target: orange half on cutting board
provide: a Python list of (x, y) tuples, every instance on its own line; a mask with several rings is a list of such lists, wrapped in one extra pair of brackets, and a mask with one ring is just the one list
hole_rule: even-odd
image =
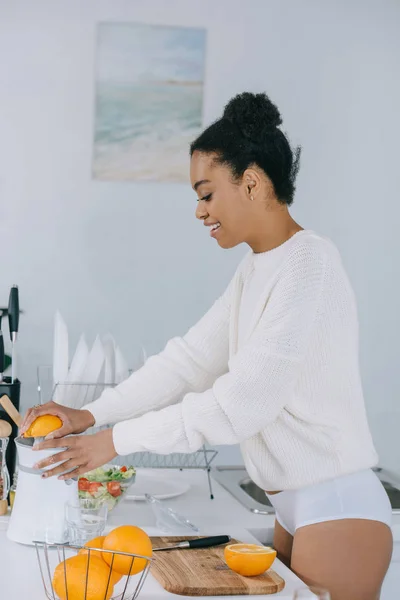
[(254, 544), (245, 544), (239, 543), (226, 546), (224, 550), (224, 556), (227, 566), (240, 575), (247, 577), (258, 576), (268, 570), (272, 565), (278, 553), (272, 548)]

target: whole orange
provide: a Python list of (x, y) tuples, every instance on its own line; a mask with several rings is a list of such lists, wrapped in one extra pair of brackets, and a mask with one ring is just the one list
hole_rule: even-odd
[(87, 555), (80, 555), (78, 554), (65, 560), (56, 567), (53, 578), (53, 587), (60, 600), (110, 600), (113, 593), (113, 586), (111, 580), (109, 583), (109, 568), (105, 562), (96, 556), (91, 557), (89, 562)]
[[(103, 543), (103, 549), (117, 552), (123, 552), (148, 557), (152, 557), (152, 544), (150, 538), (143, 530), (138, 527), (129, 525), (118, 527), (110, 532), (106, 537)], [(147, 562), (146, 558), (132, 558), (128, 556), (115, 554), (103, 553), (103, 560), (110, 564), (114, 570), (123, 575), (130, 575), (140, 573), (146, 566)]]
[(78, 554), (80, 555), (84, 554), (88, 554), (88, 552), (87, 548), (91, 549), (90, 553), (90, 557), (96, 556), (100, 558), (103, 558), (103, 554), (100, 552), (92, 549), (102, 549), (105, 536), (98, 536), (88, 541), (81, 550), (79, 550)]
[(277, 553), (273, 548), (251, 544), (232, 544), (225, 547), (224, 552), (225, 561), (230, 568), (237, 573), (243, 576), (255, 576), (260, 575), (271, 567), (276, 557)]
[(44, 415), (37, 418), (30, 426), (24, 434), (24, 437), (42, 437), (46, 436), (50, 433), (60, 428), (63, 424), (60, 418), (56, 416), (52, 415)]
[[(80, 555), (85, 554), (89, 554), (88, 548), (90, 548), (90, 560), (94, 555), (103, 560), (106, 553), (100, 552), (94, 549), (102, 549), (105, 537), (106, 536), (99, 536), (88, 541), (85, 545), (78, 553)], [(111, 575), (111, 582), (112, 586), (119, 582), (123, 576), (123, 575), (112, 570)], [(110, 568), (109, 563), (106, 563), (109, 570)]]

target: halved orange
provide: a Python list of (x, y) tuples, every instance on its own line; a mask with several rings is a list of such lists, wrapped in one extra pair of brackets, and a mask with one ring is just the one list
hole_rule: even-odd
[(260, 575), (271, 567), (278, 553), (273, 548), (254, 544), (248, 544), (238, 543), (226, 546), (224, 550), (224, 555), (226, 563), (230, 569), (243, 576), (250, 577)]
[(60, 428), (63, 424), (62, 420), (58, 417), (53, 415), (42, 415), (35, 419), (35, 420), (24, 434), (24, 437), (45, 437), (50, 433)]

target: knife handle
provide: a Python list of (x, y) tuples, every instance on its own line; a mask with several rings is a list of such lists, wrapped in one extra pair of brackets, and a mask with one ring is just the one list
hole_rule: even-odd
[(202, 538), (197, 539), (189, 540), (189, 548), (205, 548), (220, 545), (227, 544), (231, 540), (230, 536), (223, 535), (221, 536), (214, 536)]
[(12, 335), (18, 333), (19, 319), (19, 295), (18, 286), (14, 285), (10, 290), (8, 310), (8, 314), (10, 335), (11, 341), (15, 341), (15, 336)]
[(3, 334), (0, 330), (0, 377), (3, 377), (4, 369), (4, 341)]
[(2, 381), (5, 366), (4, 361), (5, 363), (4, 346), (4, 340), (2, 332), (0, 330), (0, 380)]

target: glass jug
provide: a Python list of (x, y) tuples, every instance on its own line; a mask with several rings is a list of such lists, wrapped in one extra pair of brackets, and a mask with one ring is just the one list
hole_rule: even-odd
[(9, 491), (10, 482), (8, 470), (6, 464), (6, 451), (8, 444), (9, 438), (0, 438), (0, 501), (7, 499)]

